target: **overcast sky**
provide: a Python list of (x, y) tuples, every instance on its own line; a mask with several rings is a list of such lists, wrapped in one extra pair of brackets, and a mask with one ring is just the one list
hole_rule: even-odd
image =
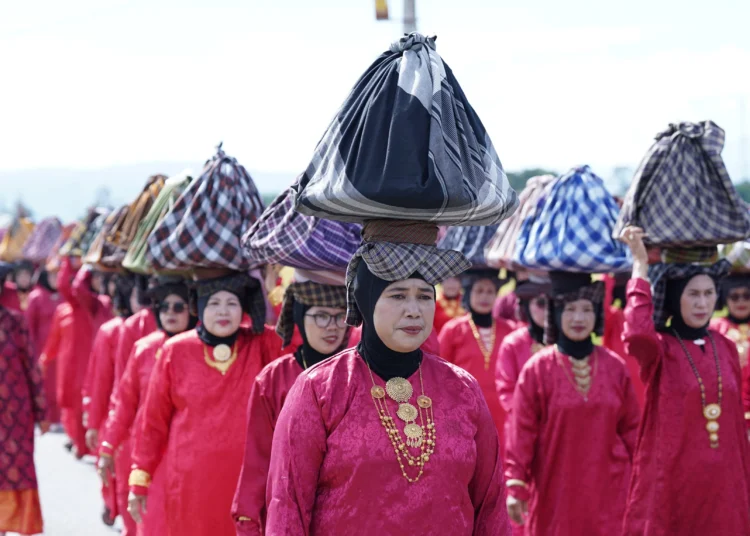
[[(304, 169), (320, 136), (356, 79), (401, 31), (400, 21), (375, 22), (374, 0), (32, 0), (0, 3), (0, 171), (56, 167), (86, 169), (153, 161), (204, 161), (221, 139), (227, 151), (253, 170), (298, 171)], [(636, 166), (656, 133), (672, 121), (713, 119), (728, 132), (724, 156), (734, 179), (750, 171), (740, 149), (749, 145), (742, 125), (750, 120), (750, 2), (739, 0), (630, 0), (624, 3), (595, 0), (541, 0), (534, 2), (490, 0), (417, 0), (419, 31), (438, 35), (437, 50), (451, 67), (490, 134), (506, 169), (544, 166), (562, 170), (587, 162), (600, 171), (619, 165)], [(390, 0), (391, 15), (401, 17), (402, 3)]]

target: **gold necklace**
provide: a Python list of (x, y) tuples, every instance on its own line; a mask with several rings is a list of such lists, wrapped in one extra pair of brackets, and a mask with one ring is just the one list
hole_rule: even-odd
[(494, 349), (496, 337), (496, 322), (493, 320), (491, 328), (491, 340), (489, 349), (485, 347), (485, 345), (480, 333), (472, 318), (469, 316), (469, 323), (474, 337), (484, 358), (485, 370), (489, 370), (491, 362), (492, 353)]
[(735, 328), (730, 329), (727, 333), (727, 337), (735, 343), (738, 351), (741, 368), (745, 368), (748, 364), (748, 358), (750, 347), (750, 326), (747, 324), (741, 324)]
[[(396, 377), (387, 381), (385, 389), (376, 384), (372, 371), (368, 364), (368, 369), (373, 385), (371, 389), (371, 395), (381, 422), (392, 445), (403, 475), (409, 483), (416, 483), (424, 473), (424, 468), (434, 451), (436, 443), (436, 433), (431, 399), (425, 395), (422, 374), (420, 364), (419, 373), (422, 393), (417, 399), (418, 410), (407, 402), (414, 391), (407, 379)], [(403, 430), (408, 439), (405, 444), (397, 427), (394, 420), (391, 416), (385, 398), (386, 394), (399, 404), (398, 417), (408, 423)], [(414, 477), (409, 476), (406, 470), (406, 465), (419, 468), (418, 474)], [(409, 452), (407, 445), (421, 450), (416, 457)], [(414, 423), (418, 413), (421, 425)]]
[[(592, 369), (589, 363), (591, 356), (578, 360), (568, 356), (573, 374), (572, 378), (567, 366), (561, 358), (559, 363), (562, 368), (567, 379), (575, 389), (583, 398), (586, 403), (588, 400), (588, 395), (591, 389), (594, 378), (598, 369), (598, 355), (594, 360), (593, 374)], [(556, 344), (555, 349), (557, 355), (562, 355)]]
[(219, 371), (223, 376), (225, 374), (236, 360), (238, 356), (237, 345), (235, 345), (233, 350), (230, 349), (229, 358), (223, 358), (225, 354), (224, 350), (219, 351), (219, 357), (224, 359), (217, 359), (217, 354), (216, 350), (221, 346), (229, 346), (225, 345), (219, 345), (215, 348), (213, 353), (215, 359), (211, 359), (209, 356), (206, 345), (204, 345), (204, 358), (207, 365)]
[(702, 409), (703, 415), (707, 422), (706, 429), (709, 434), (710, 448), (719, 448), (719, 438), (718, 434), (719, 426), (718, 419), (722, 413), (723, 382), (719, 359), (714, 339), (710, 332), (708, 334), (712, 347), (717, 373), (717, 390), (718, 399), (717, 403), (707, 404), (707, 400), (705, 386), (691, 355), (677, 331), (673, 329), (673, 334), (677, 339), (687, 358), (699, 385), (701, 395)]

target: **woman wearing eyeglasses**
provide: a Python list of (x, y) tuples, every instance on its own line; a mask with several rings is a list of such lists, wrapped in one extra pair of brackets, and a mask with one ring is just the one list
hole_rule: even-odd
[[(711, 321), (710, 327), (728, 338), (736, 344), (739, 356), (743, 383), (743, 391), (750, 391), (750, 369), (748, 365), (750, 349), (750, 274), (732, 274), (722, 281), (720, 299), (726, 303), (728, 313), (727, 317), (716, 318)], [(746, 412), (745, 418), (750, 428), (750, 412)]]
[[(263, 367), (280, 355), (281, 340), (272, 329), (264, 326), (266, 307), (259, 281), (243, 273), (234, 273), (223, 277), (195, 282), (193, 295), (200, 323), (196, 329), (173, 337), (166, 342), (153, 370), (133, 451), (133, 468), (129, 480), (131, 490), (129, 510), (138, 523), (151, 508), (147, 500), (154, 473), (161, 464), (167, 492), (165, 504), (166, 534), (185, 536), (235, 536), (236, 530), (230, 513), (234, 492), (242, 464), (246, 427), (246, 411), (252, 385)], [(241, 327), (243, 311), (249, 313), (253, 329)]]
[(251, 392), (247, 418), (247, 435), (244, 461), (232, 509), (239, 536), (262, 535), (264, 531), (266, 512), (266, 485), (271, 454), (272, 439), (277, 420), (288, 393), (298, 376), (304, 371), (344, 349), (347, 340), (346, 307), (346, 288), (307, 281), (293, 283), (287, 288), (276, 330), (286, 347), (291, 341), (295, 325), (302, 337), (303, 343), (293, 354), (285, 355), (268, 365), (258, 376)]
[[(98, 471), (105, 485), (109, 484), (113, 475), (117, 473), (118, 489), (122, 478), (125, 484), (125, 509), (127, 505), (127, 480), (130, 470), (132, 441), (138, 429), (150, 375), (164, 343), (173, 336), (194, 327), (198, 320), (188, 313), (188, 288), (182, 278), (162, 277), (157, 284), (149, 293), (152, 298), (152, 307), (159, 329), (136, 342), (125, 371), (113, 397), (113, 408), (103, 427), (99, 452)], [(150, 509), (143, 517), (143, 522), (139, 534), (148, 535), (166, 534), (163, 517), (164, 483), (158, 470), (150, 492)]]

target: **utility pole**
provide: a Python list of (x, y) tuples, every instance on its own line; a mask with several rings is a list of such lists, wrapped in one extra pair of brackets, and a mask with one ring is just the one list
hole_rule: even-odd
[(404, 0), (403, 32), (408, 35), (409, 34), (417, 31), (416, 16), (415, 0)]

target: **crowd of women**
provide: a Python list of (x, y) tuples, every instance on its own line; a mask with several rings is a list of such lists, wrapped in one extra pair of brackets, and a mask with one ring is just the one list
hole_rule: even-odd
[(44, 530), (33, 457), (36, 431), (64, 430), (73, 457), (96, 456), (103, 510), (96, 513), (109, 526), (120, 516), (124, 536), (416, 534), (563, 536), (750, 535), (750, 372), (750, 212), (737, 196), (720, 159), (723, 132), (711, 122), (670, 125), (646, 156), (625, 199), (616, 201), (587, 165), (558, 176), (533, 178), (519, 195), (510, 187), (491, 141), (451, 71), (436, 52), (435, 39), (412, 33), (390, 47), (362, 76), (326, 131), (307, 170), (266, 208), (245, 168), (219, 148), (198, 175), (152, 176), (134, 201), (116, 210), (95, 209), (69, 227), (52, 218), (35, 225), (20, 215), (0, 239), (0, 334), (0, 531), (35, 534)]

